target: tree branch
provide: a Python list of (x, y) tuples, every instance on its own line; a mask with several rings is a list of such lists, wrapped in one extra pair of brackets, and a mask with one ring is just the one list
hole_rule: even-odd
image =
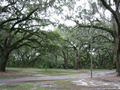
[(120, 24), (119, 17), (119, 13), (118, 13), (111, 8), (107, 3), (105, 0), (100, 0), (102, 3), (106, 8), (108, 10), (113, 14), (116, 21), (119, 26)]
[(101, 36), (106, 39), (110, 42), (114, 43), (114, 41), (110, 40), (110, 39), (103, 35), (97, 35), (99, 36), (95, 36), (94, 39), (97, 37)]
[(15, 23), (14, 24), (11, 28), (11, 31), (14, 29), (15, 25), (24, 21), (28, 20), (31, 15), (36, 11), (39, 9), (37, 8), (35, 9), (26, 16), (28, 17), (24, 17), (20, 20), (19, 20)]
[[(41, 57), (40, 59), (39, 56), (36, 57), (27, 64), (30, 65), (31, 63), (41, 59)], [(39, 58), (39, 59), (38, 60), (38, 58)]]
[(85, 25), (81, 24), (77, 21), (75, 21), (76, 23), (79, 27), (92, 28), (100, 29), (108, 32), (114, 37), (113, 30), (113, 29), (105, 27), (103, 27), (95, 25)]
[[(11, 52), (11, 51), (20, 47), (19, 44), (20, 43), (25, 40), (26, 40), (32, 36), (33, 35), (35, 35), (33, 34), (37, 32), (32, 32), (34, 33), (31, 33), (25, 37), (22, 38), (11, 45), (11, 48), (9, 52)], [(21, 46), (23, 46), (22, 44)]]
[(3, 7), (2, 10), (2, 12), (7, 12), (7, 8), (12, 5), (15, 4), (16, 4), (17, 0), (16, 2), (13, 2), (9, 4), (8, 5)]
[(19, 49), (21, 47), (27, 45), (25, 46), (29, 46), (29, 44), (27, 44), (31, 42), (25, 42), (25, 43), (19, 45), (14, 49)]
[(13, 21), (19, 19), (17, 18), (11, 18), (13, 19), (8, 19), (0, 23), (0, 27), (1, 29), (2, 25), (8, 22)]

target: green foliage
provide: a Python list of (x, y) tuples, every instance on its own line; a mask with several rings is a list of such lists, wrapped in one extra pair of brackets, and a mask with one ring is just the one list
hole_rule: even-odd
[[(114, 48), (114, 40), (113, 36), (117, 35), (114, 35), (111, 20), (111, 16), (110, 18), (104, 15), (101, 12), (106, 10), (98, 10), (100, 5), (99, 6), (99, 1), (93, 2), (95, 1), (88, 1), (88, 3), (91, 8), (87, 8), (83, 7), (85, 5), (76, 5), (82, 1), (68, 0), (70, 1), (64, 0), (46, 0), (48, 1), (40, 0), (33, 0), (35, 1), (29, 0), (24, 1), (22, 0), (9, 0), (7, 1), (6, 2), (7, 6), (0, 6), (1, 11), (0, 14), (1, 14), (0, 21), (0, 71), (2, 66), (3, 62), (7, 62), (7, 66), (12, 67), (34, 67), (45, 68), (47, 72), (48, 67), (49, 68), (65, 68), (65, 60), (67, 60), (67, 64), (68, 68), (72, 68), (75, 66), (74, 63), (75, 62), (80, 66), (82, 66), (78, 68), (89, 68), (90, 66), (90, 57), (93, 56), (94, 60), (93, 65), (94, 63), (94, 69), (96, 65), (99, 68), (108, 68), (110, 64), (110, 60), (111, 56), (109, 53), (114, 53), (110, 51), (115, 49)], [(58, 24), (59, 20), (57, 21), (52, 22), (52, 19), (50, 17), (54, 16), (53, 13), (60, 17), (64, 20), (70, 20), (75, 22), (77, 24), (74, 26), (68, 26), (64, 24), (66, 23), (61, 24), (61, 23)], [(49, 25), (53, 25), (58, 27), (53, 31), (45, 31), (41, 29), (46, 29)], [(91, 54), (91, 46), (93, 49), (93, 54)], [(119, 13), (117, 12), (112, 12), (116, 14), (115, 15)], [(115, 63), (113, 63), (113, 67), (115, 67)], [(68, 11), (67, 14), (66, 13), (65, 15), (66, 11)], [(92, 38), (94, 40), (91, 42)], [(3, 3), (3, 0), (0, 2)], [(103, 50), (106, 49), (107, 51)], [(119, 2), (114, 2), (117, 3)], [(98, 16), (95, 15), (97, 14)], [(56, 59), (54, 58), (57, 57)], [(3, 60), (6, 59), (8, 60)]]
[[(2, 13), (0, 19), (1, 19), (0, 23), (0, 27), (1, 31), (0, 32), (0, 42), (1, 40), (0, 47), (0, 53), (2, 53), (1, 57), (8, 59), (6, 60), (0, 60), (3, 62), (0, 66), (0, 67), (4, 66), (0, 70), (5, 71), (6, 62), (8, 62), (9, 57), (12, 52), (13, 51), (20, 48), (24, 46), (26, 46), (28, 50), (26, 51), (29, 51), (28, 47), (37, 48), (42, 42), (40, 41), (47, 42), (48, 38), (54, 37), (51, 31), (49, 34), (53, 36), (48, 37), (47, 38), (47, 40), (45, 40), (46, 36), (44, 34), (40, 29), (41, 26), (45, 27), (46, 26), (52, 23), (49, 19), (45, 19), (46, 17), (43, 18), (39, 17), (38, 13), (46, 14), (46, 9), (52, 5), (54, 4), (54, 0), (51, 2), (52, 1), (47, 2), (35, 0), (33, 1), (29, 0), (31, 1), (13, 0), (15, 1), (6, 1), (7, 6), (3, 6), (3, 10), (4, 9), (1, 13)], [(18, 64), (14, 62), (19, 62), (17, 61), (12, 60), (9, 62), (10, 66), (14, 66), (13, 64), (17, 65)], [(33, 22), (37, 23), (35, 24), (37, 25), (33, 25)], [(47, 36), (48, 33), (48, 32), (47, 32), (45, 32)], [(47, 44), (48, 43), (43, 43), (45, 44)], [(42, 43), (41, 47), (42, 45), (44, 46)], [(44, 38), (41, 37), (43, 36)], [(2, 1), (1, 3), (3, 3)], [(14, 53), (13, 55), (15, 55)], [(41, 5), (42, 4), (44, 5)], [(3, 55), (4, 54), (6, 55)]]

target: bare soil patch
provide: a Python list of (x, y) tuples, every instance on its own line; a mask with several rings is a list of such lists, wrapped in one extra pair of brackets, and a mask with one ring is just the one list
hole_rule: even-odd
[(27, 75), (20, 72), (0, 72), (0, 76), (22, 76)]
[(112, 77), (100, 77), (92, 78), (95, 80), (107, 82), (117, 82), (115, 83), (120, 82), (120, 77), (116, 76)]
[(23, 77), (27, 76), (31, 76), (30, 75), (20, 72), (0, 72), (0, 79), (4, 80), (5, 79), (11, 79)]
[(83, 88), (80, 90), (120, 90), (120, 77), (118, 77), (116, 72), (114, 73), (110, 73), (103, 76), (94, 77), (92, 78), (84, 78), (77, 80), (71, 81), (71, 83), (77, 86), (81, 86)]
[[(118, 74), (115, 72), (116, 73), (111, 73), (105, 76), (101, 77), (94, 77), (93, 80), (95, 80), (107, 82), (113, 82), (117, 83), (120, 82), (120, 77), (116, 75)], [(113, 75), (114, 76), (109, 76), (109, 75)]]

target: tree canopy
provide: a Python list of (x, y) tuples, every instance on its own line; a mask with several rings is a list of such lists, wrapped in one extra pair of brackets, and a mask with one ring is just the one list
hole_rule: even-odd
[[(18, 0), (1, 0), (0, 3), (0, 71), (5, 71), (5, 66), (32, 67), (41, 67), (62, 68), (66, 68), (64, 69), (71, 68), (77, 69), (86, 68), (90, 68), (90, 56), (94, 57), (93, 66), (95, 68), (110, 68), (108, 69), (116, 68), (120, 77), (120, 19), (120, 0), (89, 0), (86, 2), (75, 0)], [(19, 66), (18, 61), (20, 64)], [(15, 62), (15, 64), (12, 63)]]

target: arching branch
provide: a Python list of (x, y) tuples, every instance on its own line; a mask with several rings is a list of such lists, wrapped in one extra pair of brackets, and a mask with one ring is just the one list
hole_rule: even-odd
[(106, 39), (110, 42), (114, 43), (115, 42), (111, 40), (107, 37), (103, 35), (98, 35), (94, 37), (94, 39), (100, 36)]
[(11, 31), (14, 29), (15, 25), (24, 21), (28, 20), (33, 13), (39, 9), (37, 8), (35, 9), (26, 16), (28, 17), (23, 17), (23, 19), (19, 20), (15, 23), (14, 24), (11, 28)]
[[(108, 10), (113, 14), (116, 21), (119, 26), (120, 24), (119, 17), (119, 13), (118, 13), (112, 9), (109, 5), (110, 4), (106, 4), (108, 3), (104, 0), (100, 0), (102, 3), (106, 8)], [(117, 1), (118, 0), (116, 0), (116, 1)]]
[(78, 26), (80, 27), (89, 28), (93, 28), (103, 30), (109, 32), (114, 38), (113, 29), (111, 28), (103, 27), (95, 25), (88, 25), (80, 24), (79, 21), (75, 21)]

